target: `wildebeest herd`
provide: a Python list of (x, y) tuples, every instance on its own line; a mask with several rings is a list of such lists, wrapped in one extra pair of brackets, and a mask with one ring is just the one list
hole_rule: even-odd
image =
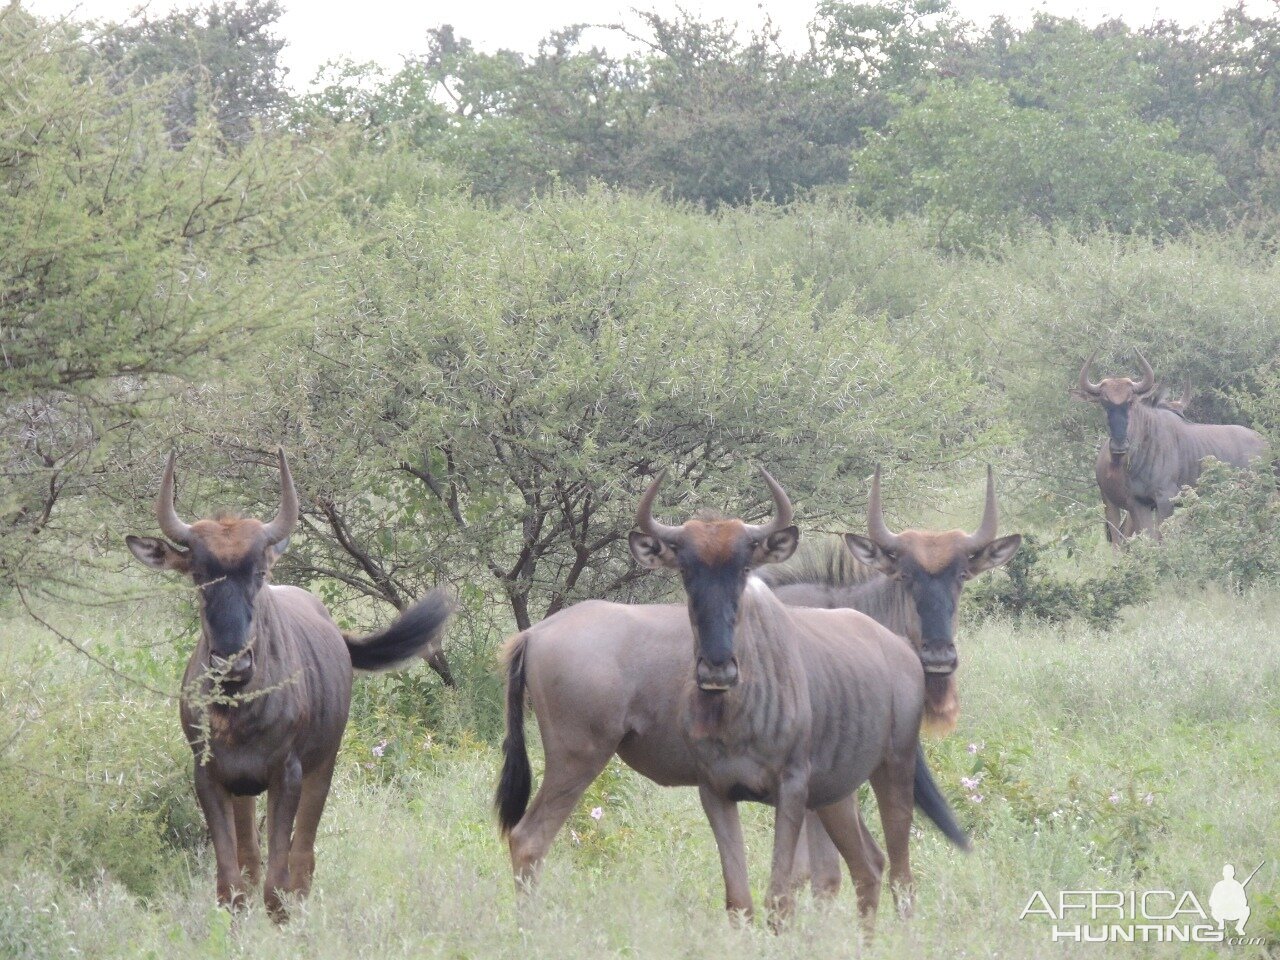
[[(614, 755), (658, 785), (696, 786), (720, 854), (728, 910), (747, 915), (753, 910), (738, 803), (765, 802), (777, 810), (766, 906), (773, 923), (788, 916), (798, 884), (807, 878), (819, 897), (837, 893), (843, 859), (853, 880), (860, 914), (869, 924), (878, 906), (885, 858), (862, 819), (856, 788), (869, 781), (878, 803), (888, 855), (890, 887), (900, 913), (909, 914), (914, 893), (908, 847), (915, 805), (963, 850), (971, 846), (924, 762), (921, 728), (950, 733), (958, 717), (956, 632), (960, 591), (968, 579), (1007, 562), (1020, 547), (1020, 535), (999, 536), (994, 477), (988, 468), (983, 516), (976, 531), (890, 530), (883, 517), (878, 467), (868, 501), (867, 535), (847, 533), (838, 549), (790, 562), (800, 540), (788, 494), (761, 468), (775, 506), (766, 524), (700, 514), (677, 526), (656, 521), (652, 511), (665, 471), (657, 473), (640, 499), (629, 550), (640, 567), (678, 573), (686, 605), (584, 601), (556, 613), (506, 643), (506, 735), (495, 803), (519, 890), (529, 890), (556, 835), (585, 791)], [(306, 895), (315, 869), (313, 847), (350, 706), (353, 669), (381, 670), (424, 656), (437, 662), (452, 603), (445, 590), (432, 590), (383, 631), (359, 638), (342, 634), (318, 598), (297, 587), (271, 585), (269, 575), (299, 518), (298, 497), (283, 450), (279, 451), (280, 510), (269, 523), (228, 514), (185, 524), (174, 504), (174, 454), (165, 465), (156, 506), (158, 525), (168, 539), (129, 536), (130, 551), (148, 567), (182, 573), (198, 588), (201, 631), (183, 680), (180, 720), (195, 757), (195, 789), (214, 847), (218, 902), (236, 908), (262, 877), (256, 797), (267, 792), (265, 903), (274, 920), (286, 918), (285, 894)], [(1181, 487), (1196, 481), (1206, 456), (1244, 467), (1269, 455), (1263, 438), (1245, 427), (1190, 423), (1185, 406), (1160, 395), (1151, 366), (1137, 353), (1143, 377), (1089, 381), (1090, 355), (1073, 392), (1104, 407), (1109, 432), (1096, 463), (1110, 541), (1118, 547), (1138, 532), (1157, 536)], [(524, 720), (526, 701), (537, 719), (545, 755), (544, 779), (534, 799)]]

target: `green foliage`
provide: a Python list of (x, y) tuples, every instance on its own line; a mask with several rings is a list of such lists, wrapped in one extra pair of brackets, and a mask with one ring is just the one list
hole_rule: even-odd
[(1280, 578), (1280, 505), (1274, 473), (1264, 464), (1260, 470), (1240, 470), (1209, 457), (1195, 488), (1185, 488), (1175, 502), (1175, 514), (1161, 529), (1164, 541), (1157, 546), (1148, 545), (1140, 552), (1165, 575), (1192, 583), (1216, 583), (1237, 591)]
[(0, 584), (47, 582), (65, 567), (50, 557), (84, 534), (61, 522), (58, 502), (84, 497), (100, 512), (109, 498), (113, 450), (130, 443), (138, 417), (164, 416), (158, 401), (171, 394), (176, 378), (211, 379), (251, 341), (264, 348), (289, 316), (289, 288), (275, 277), (292, 253), (293, 231), (311, 207), (300, 189), (324, 160), (320, 154), (295, 153), (295, 144), (263, 139), (232, 149), (211, 117), (201, 113), (181, 151), (172, 148), (166, 118), (167, 86), (122, 87), (101, 54), (77, 35), (73, 24), (43, 24), (12, 4), (0, 13), (0, 139), (6, 146), (0, 173), (0, 240), (6, 253), (0, 275), (0, 335), (4, 476), (0, 483)]
[[(907, 212), (924, 216), (943, 245), (981, 249), (1002, 238), (1023, 233), (1028, 224), (1055, 225), (1080, 235), (1104, 228), (1120, 232), (1163, 233), (1196, 217), (1220, 183), (1210, 164), (1175, 153), (1176, 130), (1167, 122), (1150, 123), (1139, 116), (1137, 103), (1117, 101), (1114, 87), (1085, 82), (1083, 72), (1072, 76), (1046, 78), (1037, 103), (986, 80), (934, 87), (919, 103), (902, 109), (883, 136), (857, 153), (851, 176), (858, 201), (876, 212), (892, 215)], [(1102, 88), (1102, 96), (1087, 95)]]
[(1122, 609), (1145, 602), (1153, 593), (1156, 583), (1145, 565), (1124, 559), (1100, 564), (1098, 571), (1083, 575), (1060, 572), (1054, 569), (1055, 554), (1034, 535), (1024, 535), (1019, 551), (1003, 568), (970, 587), (964, 594), (966, 604), (979, 615), (988, 616), (1003, 614), (1058, 623), (1078, 617), (1092, 625), (1105, 628), (1115, 623)]
[[(94, 680), (108, 676), (83, 660), (70, 675), (60, 670), (51, 652), (24, 642), (19, 652), (9, 651), (0, 667), (11, 679), (0, 702), (0, 730), (5, 733), (6, 749), (0, 760), (0, 851), (54, 871), (70, 881), (86, 884), (104, 875), (140, 896), (152, 896), (187, 872), (193, 852), (204, 843), (204, 825), (190, 787), (190, 754), (178, 727), (175, 708), (157, 709), (157, 698), (113, 678), (105, 681), (110, 690), (99, 689)], [(114, 643), (124, 662), (150, 660), (172, 685), (181, 662), (162, 646), (120, 649), (118, 636)], [(49, 677), (58, 673), (56, 691), (50, 690)]]
[[(744, 251), (735, 221), (725, 225), (658, 202), (597, 189), (582, 197), (559, 193), (520, 210), (489, 210), (463, 197), (427, 197), (376, 214), (376, 233), (338, 225), (330, 242), (346, 252), (323, 264), (315, 290), (329, 300), (311, 332), (246, 375), (248, 390), (206, 391), (190, 407), (188, 433), (201, 447), (204, 472), (235, 478), (246, 465), (233, 463), (245, 443), (262, 450), (282, 441), (295, 452), (294, 474), (314, 499), (308, 537), (287, 554), (287, 574), (304, 581), (330, 576), (397, 606), (446, 576), (457, 584), (477, 627), (492, 637), (530, 622), (582, 596), (637, 596), (645, 589), (624, 545), (639, 489), (660, 466), (673, 469), (664, 509), (675, 515), (707, 505), (755, 518), (768, 508), (766, 491), (745, 464), (766, 463), (813, 519), (860, 500), (871, 459), (907, 447), (922, 466), (982, 445), (987, 419), (971, 400), (974, 386), (966, 366), (931, 359), (928, 339), (849, 305), (828, 313), (783, 260)], [(274, 483), (256, 462), (242, 474), (246, 490)], [(909, 379), (928, 390), (904, 395), (896, 385)]]
[(1095, 778), (1073, 775), (1047, 793), (1030, 772), (1033, 749), (1022, 744), (993, 747), (980, 743), (969, 745), (970, 761), (960, 760), (961, 754), (952, 749), (951, 765), (967, 766), (967, 773), (958, 777), (959, 791), (952, 787), (952, 802), (967, 814), (966, 818), (979, 837), (993, 829), (1006, 829), (1009, 819), (1037, 835), (1042, 831), (1067, 831), (1075, 836), (1101, 868), (1142, 876), (1158, 852), (1158, 844), (1166, 839), (1168, 816), (1149, 785), (1160, 778), (1160, 769), (1106, 771), (1118, 786), (1100, 787)]
[(280, 122), (287, 99), (283, 84), (286, 71), (277, 61), (286, 41), (272, 32), (283, 11), (277, 0), (216, 1), (197, 7), (171, 11), (157, 20), (146, 18), (98, 27), (101, 35), (96, 47), (118, 75), (131, 83), (145, 85), (162, 82), (167, 90), (166, 115), (169, 133), (178, 143), (185, 142), (211, 111), (223, 136), (232, 142), (248, 142), (257, 127)]

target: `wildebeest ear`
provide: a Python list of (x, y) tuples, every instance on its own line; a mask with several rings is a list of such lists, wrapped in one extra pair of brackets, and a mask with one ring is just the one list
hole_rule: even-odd
[(856, 560), (879, 571), (888, 575), (894, 575), (898, 569), (897, 557), (892, 553), (880, 547), (868, 537), (850, 533), (844, 535), (845, 544)]
[(1089, 394), (1074, 387), (1071, 387), (1068, 392), (1071, 399), (1079, 401), (1088, 402), (1093, 401), (1095, 398)]
[(268, 562), (273, 563), (285, 552), (289, 544), (290, 537), (286, 537), (276, 543), (271, 545), (268, 549)]
[(1009, 561), (1019, 548), (1022, 539), (1020, 534), (1013, 534), (994, 540), (970, 556), (969, 561), (969, 572), (971, 576), (1002, 565)]
[(125, 539), (130, 550), (137, 559), (148, 567), (161, 570), (173, 570), (184, 573), (188, 571), (189, 552), (173, 546), (166, 541), (158, 538), (128, 535)]
[(782, 562), (790, 558), (797, 548), (799, 537), (799, 532), (796, 526), (792, 525), (777, 531), (769, 535), (754, 548), (751, 560), (751, 565), (756, 566), (764, 564)]
[(633, 530), (629, 534), (629, 544), (632, 554), (640, 565), (648, 569), (657, 569), (661, 567), (673, 568), (677, 566), (675, 551), (670, 545), (661, 539), (642, 532)]

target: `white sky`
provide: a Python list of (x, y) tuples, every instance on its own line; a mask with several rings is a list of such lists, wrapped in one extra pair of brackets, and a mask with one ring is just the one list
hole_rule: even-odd
[[(322, 63), (345, 55), (357, 61), (373, 60), (393, 69), (401, 64), (401, 55), (424, 50), (426, 29), (451, 22), (460, 36), (471, 39), (482, 51), (506, 48), (531, 52), (549, 31), (573, 23), (636, 22), (632, 8), (652, 9), (671, 16), (680, 7), (708, 18), (722, 18), (749, 28), (761, 23), (768, 9), (785, 45), (795, 48), (803, 46), (816, 3), (812, 0), (567, 0), (468, 0), (462, 3), (433, 0), (281, 0), (286, 11), (278, 30), (289, 41), (283, 55), (291, 86), (305, 87)], [(1040, 0), (1034, 3), (1016, 3), (1009, 0), (952, 0), (963, 17), (981, 23), (1001, 13), (1018, 23), (1027, 21), (1035, 10), (1094, 22), (1114, 15), (1137, 27), (1164, 18), (1188, 25), (1214, 20), (1230, 0)], [(45, 16), (61, 16), (75, 11), (77, 18), (123, 19), (140, 7), (140, 0), (22, 0), (23, 7)], [(198, 0), (151, 0), (147, 8), (153, 17), (172, 9), (198, 5)], [(1249, 0), (1248, 8), (1264, 12), (1275, 8), (1268, 0)], [(609, 46), (607, 34), (590, 34), (589, 40)]]

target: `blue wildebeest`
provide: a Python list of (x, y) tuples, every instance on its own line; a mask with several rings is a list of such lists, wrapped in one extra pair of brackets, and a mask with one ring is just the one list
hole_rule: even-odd
[[(760, 576), (788, 605), (829, 609), (848, 608), (859, 610), (910, 641), (924, 666), (926, 690), (924, 726), (937, 734), (949, 734), (956, 726), (959, 708), (955, 674), (959, 663), (955, 642), (958, 623), (958, 601), (964, 583), (983, 572), (1009, 562), (1021, 544), (1020, 534), (997, 538), (998, 510), (992, 470), (988, 467), (983, 517), (973, 534), (961, 530), (941, 531), (907, 530), (894, 534), (884, 520), (881, 499), (880, 470), (877, 466), (872, 482), (867, 512), (867, 536), (845, 534), (837, 551), (820, 550), (795, 562), (762, 570)], [(809, 868), (815, 893), (829, 895), (837, 890), (840, 882), (839, 859), (827, 838), (811, 819), (807, 825)]]
[(251, 518), (225, 515), (188, 524), (179, 519), (174, 504), (174, 454), (168, 457), (156, 506), (158, 526), (169, 539), (130, 536), (125, 539), (132, 553), (146, 566), (188, 575), (198, 589), (201, 635), (186, 667), (180, 704), (182, 727), (195, 756), (194, 787), (210, 832), (217, 863), (216, 893), (220, 904), (242, 906), (247, 885), (258, 882), (261, 866), (255, 796), (267, 791), (268, 864), (263, 898), (274, 920), (284, 920), (283, 893), (307, 894), (314, 869), (314, 842), (349, 709), (353, 669), (382, 670), (439, 648), (440, 634), (453, 606), (446, 592), (434, 589), (385, 630), (357, 639), (341, 632), (317, 597), (297, 587), (271, 585), (269, 575), (299, 517), (299, 502), (283, 450), (278, 453), (282, 502), (276, 517), (267, 524)]
[(1211, 456), (1239, 468), (1268, 455), (1267, 443), (1257, 432), (1241, 426), (1190, 423), (1177, 411), (1140, 402), (1155, 386), (1155, 372), (1139, 351), (1134, 350), (1143, 375), (1139, 382), (1126, 377), (1109, 377), (1096, 384), (1089, 380), (1089, 371), (1097, 351), (1093, 351), (1080, 370), (1075, 395), (1100, 403), (1106, 413), (1108, 424), (1108, 472), (1122, 473), (1128, 491), (1134, 534), (1146, 532), (1159, 539), (1159, 525), (1172, 514), (1174, 500), (1183, 486), (1194, 484), (1200, 475), (1202, 459)]
[[(1099, 447), (1095, 465), (1095, 477), (1103, 500), (1104, 510), (1104, 527), (1107, 538), (1117, 552), (1121, 551), (1125, 542), (1135, 534), (1135, 524), (1132, 497), (1125, 468), (1125, 457), (1112, 452), (1109, 440), (1104, 440)], [(1180, 400), (1172, 400), (1159, 388), (1140, 398), (1138, 402), (1167, 409), (1186, 419), (1186, 411), (1190, 398), (1190, 387), (1188, 383)]]
[[(805, 610), (786, 606), (751, 571), (790, 556), (798, 540), (789, 499), (768, 473), (763, 474), (775, 501), (775, 517), (765, 525), (698, 517), (676, 527), (655, 522), (651, 508), (664, 474), (659, 473), (642, 498), (629, 546), (643, 568), (677, 570), (685, 586), (686, 605), (631, 605), (590, 600), (561, 611), (513, 638), (507, 646), (507, 734), (496, 804), (519, 886), (531, 882), (552, 841), (582, 794), (615, 753), (644, 776), (663, 785), (696, 785), (719, 848), (729, 911), (752, 911), (737, 803), (744, 800), (770, 803), (778, 809), (767, 906), (781, 918), (792, 908), (792, 862), (806, 809), (814, 809), (853, 874), (861, 914), (870, 919), (878, 903), (883, 859), (859, 820), (854, 790), (868, 778), (877, 796), (888, 847), (891, 885), (905, 910), (912, 885), (908, 851), (913, 801), (960, 847), (970, 845), (926, 767), (918, 739), (924, 698), (924, 673), (910, 643), (854, 610)], [(544, 782), (530, 805), (531, 776), (524, 736), (524, 701), (527, 694), (539, 724), (546, 758)]]

